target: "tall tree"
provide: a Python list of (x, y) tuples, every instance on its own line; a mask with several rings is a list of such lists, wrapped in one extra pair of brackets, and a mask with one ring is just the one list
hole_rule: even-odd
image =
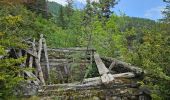
[(110, 10), (112, 9), (110, 8), (112, 8), (116, 5), (118, 1), (116, 0), (99, 0), (99, 4), (100, 4), (99, 8), (101, 9), (101, 15), (107, 18), (111, 17), (109, 16), (114, 12)]
[(165, 14), (163, 21), (169, 23), (170, 23), (170, 0), (162, 0), (167, 3), (167, 5), (164, 11), (163, 12), (164, 16)]
[(73, 0), (69, 0), (65, 1), (67, 2), (66, 8), (65, 8), (67, 16), (70, 17), (73, 13)]
[(49, 1), (46, 0), (23, 0), (27, 7), (29, 9), (36, 12), (36, 13), (41, 14), (42, 14), (44, 18), (48, 18), (49, 14), (48, 10), (48, 6), (47, 2)]
[(93, 14), (93, 8), (91, 2), (90, 4), (90, 0), (86, 0), (87, 3), (85, 8), (84, 11), (84, 17), (83, 22), (84, 20), (83, 24), (86, 26), (91, 23), (91, 21)]
[(64, 11), (64, 7), (62, 6), (61, 5), (60, 9), (57, 21), (57, 24), (63, 28), (66, 28), (66, 24)]

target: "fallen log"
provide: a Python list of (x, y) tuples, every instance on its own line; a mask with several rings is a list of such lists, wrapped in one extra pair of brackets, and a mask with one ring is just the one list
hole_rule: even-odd
[(75, 48), (56, 48), (46, 49), (50, 51), (63, 52), (71, 52), (84, 51), (96, 51), (95, 49), (91, 48), (90, 48), (87, 50), (87, 48), (86, 47), (82, 47), (82, 48), (77, 47)]
[[(135, 74), (131, 72), (127, 72), (125, 73), (115, 74), (111, 75), (113, 74), (109, 74), (109, 78), (110, 77), (114, 79), (119, 78), (125, 78), (130, 79), (131, 78), (135, 78)], [(92, 78), (84, 79), (83, 83), (86, 82), (84, 83), (88, 82), (86, 83), (91, 82), (97, 81), (98, 82), (102, 82), (102, 81), (101, 77), (96, 77)], [(112, 83), (113, 83), (113, 82), (112, 81)]]
[[(93, 77), (95, 78), (90, 78), (84, 79), (82, 83), (80, 82), (71, 83), (65, 84), (61, 84), (49, 85), (45, 85), (44, 84), (43, 89), (42, 91), (48, 90), (59, 89), (59, 88), (65, 90), (72, 90), (87, 89), (95, 89), (100, 88), (104, 86), (102, 81), (101, 77)], [(130, 73), (124, 73), (112, 75), (110, 73), (111, 77), (115, 78), (115, 81), (113, 81), (113, 82), (108, 84), (109, 87), (138, 87), (134, 84), (136, 83), (127, 83), (129, 84), (125, 83), (127, 84), (119, 83), (115, 82), (117, 80), (116, 78), (128, 78), (136, 76), (134, 74), (129, 72)]]
[(100, 54), (94, 53), (94, 57), (98, 70), (100, 75), (106, 74), (110, 72), (109, 71), (104, 64), (101, 59), (99, 55)]
[(135, 66), (133, 66), (130, 64), (116, 59), (109, 57), (102, 57), (102, 60), (106, 62), (111, 62), (109, 63), (115, 62), (116, 64), (114, 66), (114, 70), (115, 72), (117, 67), (117, 69), (121, 69), (118, 67), (123, 66), (125, 70), (126, 68), (127, 70), (132, 72), (136, 74), (138, 76), (140, 76), (144, 74), (144, 71), (142, 69)]
[(101, 76), (102, 83), (107, 84), (108, 84), (114, 81), (114, 79), (111, 75), (111, 74), (108, 73), (110, 72), (109, 69), (107, 69), (105, 65), (102, 61), (99, 55), (100, 54), (94, 53), (94, 59), (96, 63), (99, 73)]

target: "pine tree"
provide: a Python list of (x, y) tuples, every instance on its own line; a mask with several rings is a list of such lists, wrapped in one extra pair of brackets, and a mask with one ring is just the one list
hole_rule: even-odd
[(90, 4), (90, 0), (86, 0), (87, 3), (85, 9), (84, 8), (84, 13), (83, 24), (86, 26), (91, 23), (93, 14), (95, 14), (93, 12), (93, 8), (91, 2)]
[(111, 7), (112, 8), (117, 4), (117, 0), (99, 0), (100, 6), (99, 7), (101, 10), (101, 15), (105, 17), (105, 18), (109, 18), (110, 16), (113, 12), (111, 11)]
[(58, 26), (61, 26), (64, 30), (66, 27), (66, 22), (65, 18), (64, 7), (62, 6), (61, 5), (60, 9), (57, 21)]
[(67, 17), (73, 16), (72, 15), (74, 10), (73, 9), (73, 0), (67, 0), (66, 3), (67, 1), (67, 5), (65, 9)]
[(164, 11), (163, 12), (164, 16), (163, 21), (167, 23), (170, 23), (170, 0), (162, 0), (167, 3), (167, 5)]

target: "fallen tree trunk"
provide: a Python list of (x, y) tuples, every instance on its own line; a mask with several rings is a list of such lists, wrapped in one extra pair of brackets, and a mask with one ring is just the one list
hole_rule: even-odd
[(101, 75), (109, 73), (109, 71), (106, 67), (104, 63), (102, 61), (99, 55), (100, 54), (94, 53), (94, 59), (96, 63), (100, 76)]
[(43, 86), (43, 90), (41, 91), (51, 90), (55, 90), (60, 88), (61, 89), (65, 91), (68, 90), (72, 90), (87, 89), (99, 89), (103, 87), (113, 87), (117, 88), (116, 87), (120, 88), (118, 87), (137, 87), (137, 84), (135, 83), (125, 83), (127, 84), (120, 83), (116, 83), (116, 79), (117, 81), (116, 77), (117, 78), (131, 78), (136, 76), (134, 74), (129, 72), (130, 73), (123, 73), (119, 74), (111, 75), (111, 77), (115, 78), (115, 81), (112, 81), (114, 82), (108, 84), (108, 86), (105, 85), (105, 86), (103, 84), (101, 77), (96, 77), (92, 78), (84, 79), (82, 83), (80, 82), (71, 83), (65, 84), (61, 84), (49, 85), (45, 85)]
[[(119, 78), (124, 78), (128, 79), (131, 78), (135, 78), (135, 74), (131, 72), (127, 72), (127, 73), (113, 74), (114, 75), (110, 74), (108, 75), (114, 79)], [(83, 83), (87, 83), (94, 82), (102, 82), (101, 79), (102, 81), (101, 77), (96, 77), (92, 78), (84, 79)], [(112, 83), (114, 83), (113, 81)], [(101, 84), (103, 83), (99, 83)], [(109, 83), (108, 82), (108, 84), (109, 84)]]
[(134, 73), (138, 76), (140, 76), (144, 74), (144, 71), (142, 69), (135, 66), (133, 66), (130, 64), (116, 59), (109, 57), (102, 57), (102, 60), (106, 62), (113, 63), (111, 62), (115, 62), (114, 69), (115, 70), (117, 66), (117, 69), (120, 69), (120, 66), (122, 66), (129, 71), (133, 72)]
[(109, 75), (109, 70), (107, 69), (105, 65), (102, 61), (98, 53), (95, 52), (94, 55), (94, 59), (96, 63), (99, 73), (101, 76), (102, 83), (107, 84), (108, 84), (114, 81), (114, 79), (111, 75), (110, 73)]

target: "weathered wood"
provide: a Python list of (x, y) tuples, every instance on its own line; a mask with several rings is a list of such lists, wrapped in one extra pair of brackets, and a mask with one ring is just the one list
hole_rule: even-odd
[[(101, 89), (103, 85), (103, 83), (101, 79), (101, 77), (96, 77), (92, 78), (84, 79), (82, 83), (81, 82), (77, 82), (71, 83), (61, 84), (49, 85), (43, 86), (44, 90), (42, 91), (49, 90), (54, 90), (60, 88), (66, 90), (71, 90), (86, 89), (91, 89), (95, 88), (96, 90), (96, 88)], [(121, 83), (111, 82), (113, 83), (108, 86), (111, 87), (119, 87), (117, 88), (122, 87), (130, 87), (134, 88), (137, 87), (137, 84), (133, 83), (131, 83), (121, 84), (123, 83), (119, 84)], [(110, 74), (111, 76), (115, 78), (122, 77), (126, 77), (127, 74), (130, 74), (128, 73), (122, 73), (124, 74), (118, 74), (112, 75)]]
[(29, 78), (34, 79), (33, 81), (35, 85), (39, 85), (40, 81), (39, 80), (32, 72), (24, 71), (24, 72)]
[(83, 48), (77, 47), (73, 48), (57, 48), (47, 49), (51, 51), (65, 52), (74, 51), (96, 51), (96, 50), (92, 48), (88, 48), (88, 50), (87, 49), (87, 47), (81, 47)]
[[(65, 66), (63, 65), (68, 64), (67, 62), (51, 62), (49, 63), (50, 67)], [(91, 62), (75, 62), (73, 63), (80, 64), (89, 64)], [(41, 66), (46, 66), (46, 63), (42, 62), (41, 61)], [(70, 64), (72, 63), (72, 62), (68, 63)]]
[(68, 75), (69, 74), (68, 67), (67, 65), (69, 64), (66, 65), (64, 65), (64, 70), (66, 75)]
[[(38, 76), (42, 84), (45, 85), (45, 82), (42, 70), (40, 63), (39, 58), (35, 58), (36, 70), (38, 74)], [(32, 45), (33, 46), (33, 50), (34, 52), (36, 56), (37, 54), (35, 44), (35, 38)]]
[[(108, 74), (109, 76), (109, 78), (114, 78), (112, 79), (121, 78), (127, 78), (127, 79), (136, 77), (134, 73), (130, 72), (125, 72), (127, 73), (114, 74)], [(95, 81), (102, 82), (102, 77), (96, 77), (92, 78), (84, 79), (83, 83), (84, 82), (90, 82)], [(103, 75), (103, 77), (104, 77), (104, 76)]]
[(105, 66), (100, 57), (99, 54), (95, 53), (94, 52), (94, 57), (98, 70), (100, 75), (106, 74), (110, 72), (109, 71)]
[(34, 57), (30, 56), (29, 61), (29, 68), (32, 68), (33, 66), (33, 58)]
[(102, 60), (109, 62), (115, 62), (116, 64), (115, 68), (117, 65), (122, 65), (122, 66), (130, 71), (131, 71), (138, 75), (143, 75), (144, 73), (144, 72), (141, 68), (134, 66), (133, 66), (130, 64), (116, 59), (109, 57), (102, 57)]
[(50, 80), (50, 74), (49, 76), (50, 72), (50, 67), (49, 62), (47, 48), (46, 41), (43, 37), (43, 41), (41, 42), (43, 42), (43, 46), (45, 55), (46, 67), (47, 71), (46, 72), (46, 77), (48, 80), (49, 82)]
[(28, 54), (36, 58), (38, 58), (38, 56), (34, 54), (34, 52), (30, 50), (25, 50)]
[(115, 67), (116, 63), (116, 62), (113, 61), (109, 67), (109, 70), (111, 70)]
[(20, 48), (17, 55), (19, 56), (17, 57), (22, 57), (22, 50)]
[(99, 55), (100, 54), (94, 53), (94, 58), (98, 69), (99, 73), (101, 76), (102, 83), (107, 84), (108, 84), (114, 81), (114, 79), (111, 75), (110, 73), (109, 75), (109, 71), (104, 64), (101, 59)]
[[(63, 66), (68, 63), (66, 62), (59, 62), (61, 63), (57, 62), (50, 62), (49, 65), (52, 66), (56, 66), (56, 67), (60, 65), (61, 66)], [(46, 66), (46, 63), (42, 62), (41, 64), (42, 66)]]
[[(135, 74), (131, 72), (126, 72), (128, 73), (115, 74), (111, 75), (113, 74), (105, 74), (100, 77), (97, 77), (85, 79), (83, 81), (84, 84), (91, 84), (96, 85), (103, 84), (104, 82), (105, 85), (109, 84), (113, 83), (111, 84), (115, 83), (114, 80), (118, 78), (125, 78), (129, 79), (130, 78), (134, 78), (135, 76)], [(110, 81), (111, 80), (113, 81)]]
[(127, 73), (114, 74), (113, 73), (112, 77), (117, 78), (133, 78), (137, 76), (132, 72), (125, 72)]
[[(49, 59), (49, 62), (67, 62), (67, 60), (67, 59)], [(70, 60), (68, 58), (69, 61), (73, 61), (70, 59)]]
[(43, 38), (43, 34), (41, 34), (40, 37), (38, 49), (38, 56), (39, 62), (40, 62), (42, 50), (42, 46)]
[(51, 85), (43, 86), (44, 90), (43, 88), (43, 91), (48, 90), (52, 90), (60, 88), (64, 90), (72, 90), (85, 89), (100, 88), (102, 84), (102, 82), (98, 82), (94, 81), (93, 82), (89, 82), (84, 84), (82, 84), (79, 82), (72, 83), (60, 84)]

